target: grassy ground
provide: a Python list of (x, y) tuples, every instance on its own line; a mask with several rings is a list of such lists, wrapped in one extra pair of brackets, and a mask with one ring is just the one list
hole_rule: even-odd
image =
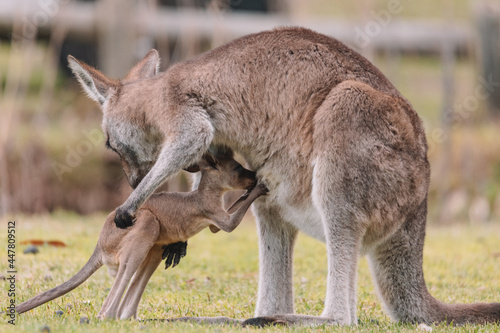
[[(62, 297), (18, 317), (15, 332), (37, 332), (46, 325), (54, 332), (133, 332), (141, 330), (147, 332), (191, 332), (206, 331), (217, 332), (254, 331), (233, 326), (204, 326), (182, 323), (164, 323), (161, 319), (182, 316), (226, 316), (238, 318), (251, 318), (255, 306), (258, 277), (258, 260), (257, 237), (253, 222), (249, 220), (231, 234), (202, 232), (189, 242), (188, 254), (179, 267), (165, 271), (159, 269), (149, 283), (139, 309), (139, 317), (154, 321), (97, 321), (96, 315), (113, 281), (104, 268), (100, 270), (80, 287)], [(478, 227), (455, 226), (444, 228), (429, 228), (425, 252), (425, 275), (432, 295), (446, 302), (488, 302), (499, 301), (500, 289), (500, 224), (494, 223)], [(85, 217), (63, 213), (43, 216), (17, 217), (16, 234), (17, 302), (21, 302), (68, 279), (80, 269), (92, 253), (104, 216), (100, 215)], [(325, 291), (326, 263), (325, 245), (301, 234), (296, 247), (295, 266), (295, 306), (298, 313), (318, 315), (321, 311)], [(285, 329), (291, 331), (349, 331), (374, 332), (397, 331), (406, 332), (415, 331), (416, 326), (393, 324), (383, 311), (370, 279), (366, 259), (361, 259), (358, 282), (358, 314), (361, 324), (355, 328), (338, 328), (326, 327)], [(37, 238), (47, 240), (62, 240), (68, 245), (64, 248), (42, 246), (38, 255), (29, 255), (21, 253), (25, 246), (18, 244), (24, 240)], [(485, 332), (500, 331), (500, 325), (452, 328), (441, 325), (434, 328), (434, 332)], [(5, 275), (7, 270), (6, 246), (2, 245), (0, 252), (0, 272)], [(0, 280), (1, 292), (1, 312), (7, 305), (7, 281)], [(6, 318), (1, 316), (0, 332), (13, 331)], [(0, 232), (1, 239), (6, 240), (6, 216)], [(91, 319), (88, 324), (79, 324), (82, 315)], [(280, 330), (284, 328), (267, 328), (263, 332)], [(54, 314), (58, 309), (64, 312), (61, 317)]]

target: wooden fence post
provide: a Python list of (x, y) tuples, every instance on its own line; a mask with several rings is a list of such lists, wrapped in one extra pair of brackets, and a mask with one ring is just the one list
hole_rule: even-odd
[(135, 0), (100, 0), (97, 7), (98, 49), (99, 63), (102, 70), (111, 77), (116, 78), (122, 78), (134, 64), (134, 51), (136, 39), (136, 30), (134, 17), (135, 9)]
[(488, 111), (493, 116), (500, 117), (500, 28), (500, 6), (492, 1), (488, 1), (480, 4), (477, 11), (477, 21), (479, 36), (479, 48), (482, 71), (483, 81), (486, 86), (484, 88), (488, 91), (487, 98)]

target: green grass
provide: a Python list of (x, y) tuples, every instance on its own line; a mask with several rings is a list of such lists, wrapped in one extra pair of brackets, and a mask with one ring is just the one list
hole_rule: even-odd
[[(15, 332), (38, 332), (45, 324), (54, 332), (133, 332), (137, 331), (154, 332), (190, 332), (207, 331), (216, 332), (255, 331), (234, 326), (212, 326), (181, 323), (164, 323), (161, 319), (182, 316), (226, 316), (238, 318), (251, 318), (255, 307), (258, 278), (258, 259), (257, 236), (253, 222), (249, 219), (231, 234), (220, 233), (213, 235), (207, 229), (189, 241), (188, 254), (177, 268), (165, 271), (160, 268), (151, 279), (139, 308), (139, 318), (156, 320), (147, 322), (127, 321), (97, 321), (96, 316), (112, 282), (105, 269), (100, 270), (81, 286), (68, 294), (17, 317)], [(463, 303), (499, 301), (500, 289), (500, 224), (490, 224), (479, 227), (454, 226), (429, 229), (425, 251), (424, 268), (428, 286), (434, 296), (446, 302), (459, 302)], [(16, 259), (17, 271), (17, 302), (21, 302), (61, 283), (75, 274), (92, 254), (104, 216), (100, 214), (86, 217), (65, 213), (57, 213), (52, 215), (18, 216), (16, 230), (17, 250)], [(317, 315), (321, 313), (325, 290), (326, 268), (325, 245), (301, 234), (296, 245), (294, 282), (296, 312)], [(319, 331), (404, 332), (415, 331), (416, 325), (393, 324), (383, 310), (372, 285), (366, 260), (360, 262), (358, 282), (358, 316), (361, 324), (354, 328), (330, 327), (303, 328), (286, 328), (287, 331), (315, 332)], [(47, 240), (59, 239), (67, 244), (66, 248), (41, 247), (38, 255), (25, 255), (20, 241), (37, 238)], [(500, 331), (500, 326), (494, 325), (452, 328), (441, 325), (434, 328), (434, 332), (485, 332)], [(0, 280), (1, 292), (1, 312), (7, 305), (7, 282)], [(7, 274), (7, 258), (4, 245), (0, 251), (0, 273)], [(0, 332), (13, 331), (6, 318), (1, 316)], [(0, 229), (0, 239), (6, 239), (7, 222)], [(89, 324), (78, 323), (83, 315), (91, 319)], [(284, 330), (280, 328), (267, 328), (262, 332)], [(54, 315), (57, 310), (65, 311), (61, 317)]]

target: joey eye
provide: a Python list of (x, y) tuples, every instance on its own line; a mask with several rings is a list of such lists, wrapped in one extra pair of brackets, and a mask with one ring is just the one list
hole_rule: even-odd
[(234, 170), (239, 173), (241, 173), (243, 171), (243, 167), (242, 166), (238, 164)]

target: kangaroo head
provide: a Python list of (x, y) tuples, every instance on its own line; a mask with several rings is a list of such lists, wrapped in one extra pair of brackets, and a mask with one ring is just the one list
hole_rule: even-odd
[(208, 153), (203, 156), (202, 160), (198, 163), (198, 167), (202, 174), (202, 182), (204, 177), (206, 182), (207, 182), (225, 190), (235, 190), (239, 189), (244, 190), (250, 190), (256, 186), (256, 176), (255, 172), (243, 168), (240, 163), (239, 163), (233, 159), (232, 153), (217, 156), (217, 159)]
[(126, 175), (131, 186), (136, 187), (155, 163), (162, 145), (163, 137), (148, 114), (152, 91), (144, 95), (144, 91), (150, 84), (146, 80), (152, 78), (158, 74), (160, 61), (158, 52), (152, 49), (138, 64), (134, 66), (123, 80), (117, 80), (109, 78), (99, 71), (71, 56), (68, 57), (69, 66), (77, 79), (89, 97), (100, 105), (103, 115), (102, 128), (106, 138), (106, 147), (116, 152), (120, 158)]

